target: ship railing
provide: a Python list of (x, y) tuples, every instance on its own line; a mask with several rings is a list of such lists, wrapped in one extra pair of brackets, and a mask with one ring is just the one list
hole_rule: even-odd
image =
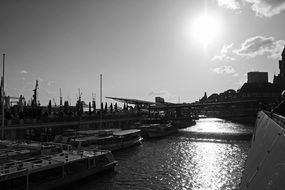
[(36, 157), (28, 158), (21, 160), (16, 160), (4, 163), (1, 165), (0, 166), (0, 173), (7, 174), (11, 172), (20, 171), (24, 171), (32, 169), (37, 167), (38, 168), (48, 166), (52, 164), (62, 164), (63, 162), (55, 160), (53, 160), (51, 156), (39, 156), (41, 157)]
[(28, 169), (25, 167), (23, 167), (23, 162), (17, 161), (12, 161), (10, 162), (5, 163), (1, 165), (0, 166), (0, 177), (6, 175), (15, 175), (19, 173), (26, 172)]
[(285, 130), (285, 117), (281, 115), (276, 114), (268, 111), (263, 110), (264, 113), (273, 120), (280, 125), (280, 127), (284, 128)]

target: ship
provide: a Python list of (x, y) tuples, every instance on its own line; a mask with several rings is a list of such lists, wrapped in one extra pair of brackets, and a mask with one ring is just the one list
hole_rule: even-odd
[(151, 124), (150, 127), (147, 132), (149, 137), (151, 138), (162, 137), (172, 134), (178, 131), (179, 130), (170, 123), (166, 123), (168, 124)]
[(249, 151), (244, 170), (242, 176), (240, 186), (240, 190), (281, 190), (285, 189), (285, 132), (284, 128), (285, 126), (285, 117), (272, 113), (264, 111), (259, 111), (258, 115), (256, 120), (254, 133), (252, 137), (251, 143), (251, 147)]
[(197, 123), (196, 122), (194, 119), (183, 119), (179, 120), (175, 120), (171, 122), (173, 126), (174, 126), (179, 129), (183, 129), (188, 127), (193, 126)]
[(71, 144), (78, 149), (95, 148), (95, 149), (106, 150), (114, 151), (119, 150), (130, 147), (136, 145), (141, 144), (143, 139), (140, 135), (140, 130), (136, 129), (129, 129), (127, 130), (121, 130), (111, 131), (111, 133), (110, 134), (110, 130), (105, 130), (106, 133), (102, 134), (102, 133), (91, 135), (85, 136), (78, 138), (73, 139), (69, 142)]
[(96, 174), (107, 171), (113, 170), (117, 163), (110, 151), (105, 151), (64, 151), (53, 154), (42, 155), (21, 159), (13, 160), (15, 159), (7, 160), (0, 164), (0, 183), (1, 189), (30, 190), (28, 189), (43, 190), (48, 190), (63, 186)]

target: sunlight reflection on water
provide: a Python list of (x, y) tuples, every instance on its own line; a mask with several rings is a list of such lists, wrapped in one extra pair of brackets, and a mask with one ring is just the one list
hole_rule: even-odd
[(187, 131), (202, 132), (223, 133), (239, 133), (252, 132), (253, 128), (252, 126), (248, 125), (240, 124), (226, 121), (222, 119), (214, 118), (208, 118), (204, 119), (201, 119), (197, 121), (195, 126), (184, 129)]
[(183, 160), (180, 165), (181, 169), (176, 171), (182, 172), (187, 174), (186, 178), (188, 179), (186, 183), (182, 181), (182, 184), (184, 184), (184, 188), (189, 189), (197, 190), (204, 189), (214, 190), (223, 189), (235, 189), (239, 182), (241, 175), (240, 171), (244, 162), (246, 155), (244, 151), (244, 147), (239, 144), (222, 143), (200, 142), (193, 142), (188, 144), (188, 146), (182, 146), (181, 153)]

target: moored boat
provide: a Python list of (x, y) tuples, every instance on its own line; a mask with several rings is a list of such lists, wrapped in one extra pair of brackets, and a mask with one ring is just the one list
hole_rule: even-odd
[(5, 162), (0, 165), (0, 183), (1, 189), (10, 189), (25, 190), (32, 189), (43, 190), (52, 189), (59, 186), (66, 185), (70, 183), (104, 171), (112, 170), (117, 165), (117, 161), (115, 161), (113, 156), (110, 151), (65, 151), (60, 153), (48, 155), (44, 155), (29, 158), (21, 160), (13, 160)]
[(180, 129), (186, 128), (192, 126), (196, 124), (196, 121), (192, 119), (187, 119), (189, 120), (184, 119), (182, 120), (175, 120), (171, 122), (172, 125), (177, 128)]
[(147, 132), (149, 137), (151, 138), (160, 137), (166, 136), (174, 133), (178, 131), (179, 130), (170, 123), (167, 124), (151, 124), (150, 127)]
[(143, 139), (140, 135), (140, 130), (134, 129), (130, 129), (128, 130), (121, 130), (115, 131), (111, 134), (103, 135), (94, 135), (82, 137), (75, 139), (72, 140), (71, 143), (72, 144), (79, 149), (85, 148), (85, 149), (89, 147), (96, 148), (102, 150), (109, 150), (113, 151), (118, 150), (132, 146), (137, 144), (141, 144)]

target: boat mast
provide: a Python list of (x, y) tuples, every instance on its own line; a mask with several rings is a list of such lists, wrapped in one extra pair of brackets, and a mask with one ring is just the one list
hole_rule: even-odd
[(100, 127), (102, 130), (102, 118), (103, 114), (102, 105), (102, 74), (100, 74), (100, 110), (101, 108), (100, 113)]
[(2, 129), (1, 133), (2, 137), (2, 140), (4, 140), (4, 117), (5, 119), (4, 114), (4, 94), (5, 96), (4, 91), (4, 78), (5, 74), (4, 76), (5, 72), (5, 54), (3, 54), (3, 71), (1, 87), (1, 94), (2, 110)]
[(62, 105), (62, 96), (61, 87), (60, 90), (60, 108)]

